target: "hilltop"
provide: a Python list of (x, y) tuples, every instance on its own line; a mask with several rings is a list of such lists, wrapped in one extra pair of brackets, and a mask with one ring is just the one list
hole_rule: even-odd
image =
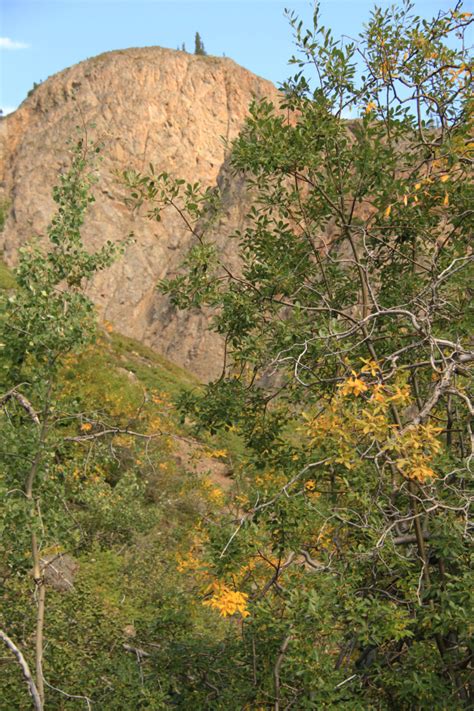
[(16, 262), (19, 246), (32, 237), (43, 235), (53, 209), (51, 190), (67, 161), (68, 141), (85, 131), (101, 148), (100, 178), (95, 193), (96, 201), (91, 207), (83, 231), (85, 243), (93, 250), (108, 240), (116, 241), (133, 232), (134, 241), (127, 249), (125, 257), (91, 283), (87, 291), (100, 310), (101, 317), (125, 335), (136, 338), (206, 380), (220, 373), (222, 344), (217, 336), (206, 331), (208, 318), (201, 313), (178, 313), (167, 297), (156, 292), (156, 281), (172, 274), (188, 249), (190, 237), (178, 215), (168, 215), (161, 223), (151, 222), (124, 205), (126, 194), (117, 176), (124, 169), (144, 170), (151, 162), (156, 169), (207, 186), (219, 185), (223, 195), (223, 209), (212, 236), (231, 264), (233, 248), (223, 237), (242, 226), (249, 202), (242, 181), (228, 174), (228, 143), (239, 134), (252, 100), (267, 97), (278, 100), (276, 87), (226, 58), (200, 56), (154, 47), (113, 51), (86, 60), (49, 78), (35, 89), (16, 111), (0, 122), (0, 188), (8, 213), (0, 243), (6, 263), (11, 266)]

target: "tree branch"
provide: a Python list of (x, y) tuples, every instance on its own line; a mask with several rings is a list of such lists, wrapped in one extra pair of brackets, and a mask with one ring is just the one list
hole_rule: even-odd
[(6, 645), (14, 654), (22, 670), (23, 674), (28, 686), (29, 692), (32, 696), (35, 708), (38, 711), (43, 711), (43, 705), (35, 683), (28, 665), (21, 651), (6, 633), (0, 628), (0, 637)]

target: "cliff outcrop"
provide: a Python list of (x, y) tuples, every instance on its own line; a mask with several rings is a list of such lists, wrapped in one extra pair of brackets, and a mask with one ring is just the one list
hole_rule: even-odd
[(226, 142), (236, 137), (244, 122), (251, 99), (267, 97), (277, 100), (278, 92), (271, 83), (256, 76), (226, 58), (205, 57), (154, 47), (110, 52), (85, 61), (55, 75), (36, 88), (16, 112), (0, 121), (0, 178), (2, 190), (9, 204), (9, 213), (0, 242), (4, 260), (11, 265), (15, 263), (20, 245), (33, 236), (43, 235), (55, 207), (50, 192), (67, 160), (67, 142), (88, 126), (89, 136), (102, 145), (99, 181), (83, 232), (86, 245), (96, 248), (108, 240), (118, 240), (134, 232), (134, 242), (112, 268), (97, 276), (87, 289), (102, 317), (120, 332), (140, 340), (206, 380), (217, 375), (221, 366), (222, 344), (217, 336), (207, 331), (208, 318), (201, 313), (178, 312), (156, 288), (157, 281), (174, 273), (189, 245), (190, 238), (178, 215), (167, 214), (161, 223), (151, 222), (142, 215), (133, 214), (124, 204), (125, 192), (117, 178), (117, 172), (130, 168), (143, 170), (152, 162), (157, 170), (212, 186), (218, 184), (223, 188), (223, 214), (212, 235), (218, 246), (233, 261), (227, 235), (243, 224), (248, 201), (242, 181), (229, 179)]

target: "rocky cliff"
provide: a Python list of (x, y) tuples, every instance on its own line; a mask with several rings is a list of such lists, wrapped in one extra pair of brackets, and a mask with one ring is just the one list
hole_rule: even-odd
[(158, 170), (208, 185), (220, 184), (224, 192), (224, 212), (214, 231), (214, 239), (222, 251), (232, 250), (225, 236), (242, 224), (248, 204), (243, 183), (229, 178), (226, 168), (226, 140), (232, 140), (240, 130), (252, 99), (266, 96), (277, 100), (277, 91), (271, 83), (252, 74), (229, 59), (194, 55), (155, 47), (110, 52), (85, 61), (50, 78), (36, 89), (15, 113), (0, 121), (0, 185), (11, 209), (0, 242), (4, 260), (13, 265), (20, 245), (32, 236), (44, 234), (54, 208), (50, 193), (59, 172), (66, 164), (67, 140), (76, 137), (76, 126), (95, 126), (88, 131), (103, 147), (96, 201), (91, 208), (83, 232), (86, 244), (96, 248), (106, 241), (123, 238), (133, 231), (135, 239), (123, 258), (89, 285), (88, 292), (99, 308), (101, 316), (121, 332), (144, 342), (204, 379), (216, 377), (221, 365), (222, 345), (216, 335), (208, 333), (206, 315), (179, 312), (156, 289), (156, 281), (173, 273), (188, 247), (190, 238), (178, 216), (169, 214), (161, 223), (152, 223), (143, 216), (133, 215), (123, 203), (124, 192), (115, 174), (126, 168), (145, 169), (151, 161)]

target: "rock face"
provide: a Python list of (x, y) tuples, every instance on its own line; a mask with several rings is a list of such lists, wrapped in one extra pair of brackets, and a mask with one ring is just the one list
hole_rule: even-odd
[(145, 170), (150, 162), (160, 171), (212, 186), (218, 183), (224, 190), (224, 212), (212, 235), (221, 251), (232, 252), (226, 235), (242, 226), (248, 203), (243, 182), (229, 178), (226, 163), (227, 148), (224, 141), (235, 139), (246, 117), (251, 99), (268, 97), (277, 102), (279, 93), (271, 83), (254, 75), (228, 59), (194, 55), (153, 47), (111, 52), (89, 59), (46, 80), (14, 113), (0, 121), (0, 186), (11, 208), (0, 242), (6, 264), (14, 265), (20, 245), (34, 235), (43, 235), (55, 207), (50, 192), (67, 160), (67, 140), (77, 137), (77, 127), (87, 126), (89, 137), (102, 144), (99, 184), (82, 233), (86, 244), (95, 249), (106, 241), (121, 239), (133, 231), (135, 240), (120, 260), (88, 285), (88, 293), (100, 309), (101, 318), (112, 323), (117, 330), (142, 341), (206, 380), (219, 374), (222, 358), (222, 344), (217, 336), (207, 331), (208, 317), (198, 313), (179, 312), (155, 289), (158, 280), (174, 273), (188, 247), (191, 239), (178, 215), (167, 214), (161, 223), (151, 222), (142, 215), (132, 214), (123, 202), (124, 192), (115, 173), (128, 168)]

